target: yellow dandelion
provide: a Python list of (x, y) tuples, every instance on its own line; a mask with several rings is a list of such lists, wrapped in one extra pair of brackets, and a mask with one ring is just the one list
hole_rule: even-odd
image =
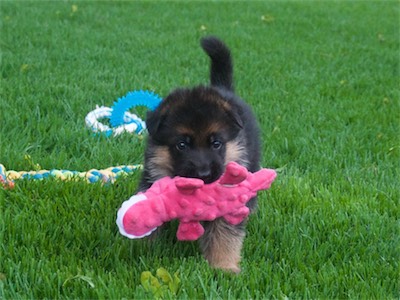
[(261, 17), (261, 21), (268, 23), (271, 23), (275, 21), (275, 20), (274, 16), (270, 15), (262, 15)]
[(21, 71), (23, 72), (28, 70), (30, 66), (27, 64), (22, 64), (20, 68)]

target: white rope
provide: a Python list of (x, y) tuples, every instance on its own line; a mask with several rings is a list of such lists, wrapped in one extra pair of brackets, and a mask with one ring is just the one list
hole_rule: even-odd
[(97, 132), (104, 132), (108, 136), (116, 136), (122, 134), (123, 132), (134, 133), (140, 134), (146, 127), (145, 122), (141, 120), (138, 116), (127, 111), (124, 114), (124, 124), (113, 128), (100, 122), (99, 119), (110, 118), (112, 114), (112, 108), (103, 106), (96, 106), (96, 109), (88, 113), (84, 120), (86, 124), (92, 131)]

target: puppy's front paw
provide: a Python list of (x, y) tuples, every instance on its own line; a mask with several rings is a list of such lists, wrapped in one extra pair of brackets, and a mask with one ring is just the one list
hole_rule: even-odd
[(215, 251), (204, 255), (209, 264), (212, 268), (218, 269), (231, 273), (237, 274), (241, 272), (240, 265), (241, 256), (240, 258), (240, 252), (236, 252), (236, 253), (233, 252), (229, 253), (225, 251)]
[(208, 262), (211, 267), (233, 273), (240, 273), (241, 250), (245, 233), (243, 228), (231, 225), (221, 218), (220, 218), (212, 222), (206, 224), (206, 231), (201, 240), (200, 243), (204, 257)]
[(241, 270), (238, 264), (230, 263), (223, 263), (217, 264), (219, 263), (213, 264), (210, 263), (210, 266), (216, 269), (219, 269), (226, 272), (235, 274), (239, 274), (241, 271)]

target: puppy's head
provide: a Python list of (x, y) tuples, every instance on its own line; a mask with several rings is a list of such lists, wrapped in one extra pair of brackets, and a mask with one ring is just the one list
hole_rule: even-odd
[(202, 86), (192, 89), (178, 89), (167, 96), (155, 111), (149, 113), (146, 121), (149, 134), (149, 144), (147, 156), (147, 166), (152, 177), (177, 176), (199, 178), (208, 183), (213, 182), (221, 176), (227, 162), (234, 159), (232, 155), (232, 143), (236, 138), (243, 126), (242, 121), (236, 107), (219, 93), (217, 89)]

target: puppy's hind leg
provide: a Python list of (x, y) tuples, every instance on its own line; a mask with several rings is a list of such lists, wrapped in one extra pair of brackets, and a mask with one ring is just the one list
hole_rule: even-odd
[(240, 273), (240, 269), (241, 251), (245, 233), (243, 226), (239, 225), (235, 226), (227, 223), (224, 219), (220, 218), (204, 224), (205, 232), (200, 241), (200, 245), (204, 256), (212, 267), (235, 273)]

